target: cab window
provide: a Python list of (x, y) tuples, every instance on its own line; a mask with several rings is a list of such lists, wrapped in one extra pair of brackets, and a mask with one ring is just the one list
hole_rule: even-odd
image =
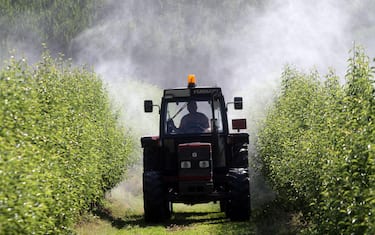
[(212, 108), (210, 102), (206, 101), (199, 101), (192, 100), (188, 101), (179, 101), (171, 102), (167, 103), (167, 110), (165, 120), (165, 133), (170, 134), (175, 134), (198, 133), (204, 133), (211, 132)]

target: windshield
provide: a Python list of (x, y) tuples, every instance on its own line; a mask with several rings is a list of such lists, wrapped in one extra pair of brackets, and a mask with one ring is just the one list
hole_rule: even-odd
[(221, 112), (219, 102), (214, 102), (214, 116), (213, 114), (212, 101), (207, 101), (192, 100), (188, 101), (175, 101), (167, 103), (167, 109), (165, 121), (165, 134), (175, 134), (198, 133), (209, 133), (213, 131), (213, 128), (215, 125), (218, 131), (222, 131), (222, 127)]

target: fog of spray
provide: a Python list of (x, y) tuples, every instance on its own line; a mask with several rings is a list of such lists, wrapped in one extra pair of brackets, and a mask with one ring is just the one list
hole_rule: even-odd
[[(119, 1), (112, 0), (105, 8), (105, 17), (98, 21), (97, 25), (80, 34), (72, 43), (72, 48), (75, 54), (75, 61), (92, 65), (108, 85), (110, 91), (115, 101), (121, 108), (124, 124), (135, 131), (137, 138), (143, 135), (158, 135), (158, 113), (143, 114), (143, 99), (153, 99), (157, 104), (160, 100), (161, 89), (186, 85), (186, 77), (190, 72), (197, 75), (198, 85), (222, 87), (228, 102), (235, 96), (243, 96), (245, 110), (241, 112), (228, 111), (231, 117), (246, 116), (251, 140), (249, 157), (256, 156), (255, 145), (258, 123), (264, 117), (266, 109), (271, 103), (277, 93), (280, 82), (280, 76), (285, 65), (289, 64), (306, 71), (316, 69), (322, 74), (326, 73), (329, 67), (335, 68), (338, 75), (344, 76), (347, 64), (348, 53), (355, 42), (364, 46), (370, 56), (374, 57), (375, 51), (371, 44), (374, 40), (375, 32), (374, 2), (369, 0), (359, 1), (322, 0), (318, 1), (299, 1), (295, 0), (277, 1), (171, 1), (136, 0)], [(256, 206), (272, 198), (272, 194), (268, 189), (257, 171), (258, 166), (252, 166), (252, 193), (253, 205)], [(135, 180), (137, 187), (124, 183), (116, 190), (141, 192), (140, 180)], [(141, 179), (141, 166), (135, 178)], [(141, 165), (141, 151), (138, 157)]]
[[(151, 99), (158, 104), (164, 88), (185, 87), (188, 73), (196, 74), (199, 86), (218, 86), (222, 88), (227, 102), (232, 100), (234, 96), (242, 96), (244, 100), (244, 111), (236, 111), (229, 107), (229, 117), (247, 117), (250, 138), (250, 160), (256, 156), (255, 146), (257, 129), (269, 106), (278, 92), (281, 74), (285, 66), (289, 64), (306, 71), (315, 69), (322, 74), (326, 73), (329, 67), (335, 68), (338, 75), (344, 77), (350, 50), (354, 42), (365, 47), (370, 57), (375, 57), (375, 13), (375, 1), (371, 0), (266, 0), (262, 1), (252, 0), (209, 0), (205, 1), (191, 0), (133, 0), (121, 1), (109, 0), (100, 11), (101, 18), (90, 28), (81, 33), (71, 42), (69, 54), (73, 56), (74, 63), (91, 65), (96, 72), (100, 74), (107, 86), (116, 108), (120, 110), (121, 120), (128, 130), (134, 137), (138, 146), (134, 153), (139, 163), (130, 173), (127, 179), (111, 192), (112, 196), (127, 203), (132, 207), (131, 200), (141, 194), (142, 155), (139, 138), (144, 135), (158, 135), (158, 113), (147, 114), (143, 113), (143, 99)], [(259, 175), (257, 162), (252, 160), (251, 182), (253, 206), (257, 206), (271, 199), (273, 195)], [(25, 32), (30, 38), (31, 42), (18, 42), (17, 35), (8, 39), (8, 44), (33, 60), (41, 52), (40, 45), (35, 45), (35, 35)], [(0, 59), (6, 53), (0, 47)]]

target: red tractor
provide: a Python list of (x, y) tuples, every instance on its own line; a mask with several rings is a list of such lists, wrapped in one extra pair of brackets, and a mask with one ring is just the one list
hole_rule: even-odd
[(161, 100), (161, 106), (156, 105), (150, 100), (144, 100), (144, 112), (152, 112), (155, 105), (159, 108), (160, 120), (160, 129), (159, 136), (153, 137), (142, 137), (141, 142), (143, 149), (143, 158), (144, 170), (143, 174), (144, 216), (146, 222), (161, 222), (171, 217), (172, 209), (172, 203), (181, 203), (190, 204), (205, 203), (213, 201), (219, 201), (221, 210), (226, 213), (227, 217), (234, 221), (242, 221), (249, 220), (250, 212), (250, 193), (248, 167), (248, 152), (249, 134), (240, 132), (241, 129), (246, 129), (246, 119), (232, 119), (232, 128), (238, 132), (229, 134), (227, 115), (228, 104), (234, 104), (234, 109), (243, 109), (242, 97), (235, 97), (233, 102), (226, 104), (221, 89), (217, 87), (196, 87), (195, 75), (188, 75), (188, 88), (166, 89)]

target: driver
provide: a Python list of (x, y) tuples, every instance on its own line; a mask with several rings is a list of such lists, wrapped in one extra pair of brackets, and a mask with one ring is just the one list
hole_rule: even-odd
[(188, 108), (189, 113), (184, 116), (181, 120), (179, 128), (176, 128), (172, 119), (168, 120), (167, 124), (168, 126), (168, 132), (172, 132), (172, 133), (176, 132), (181, 133), (200, 133), (207, 132), (209, 127), (209, 121), (207, 117), (203, 113), (197, 112), (197, 105), (196, 101), (189, 101), (187, 105), (187, 110)]
[(197, 105), (196, 101), (189, 101), (187, 108), (189, 112), (189, 113), (184, 116), (181, 120), (180, 126), (179, 129), (181, 132), (205, 132), (209, 127), (209, 121), (208, 119), (203, 113), (197, 112)]

